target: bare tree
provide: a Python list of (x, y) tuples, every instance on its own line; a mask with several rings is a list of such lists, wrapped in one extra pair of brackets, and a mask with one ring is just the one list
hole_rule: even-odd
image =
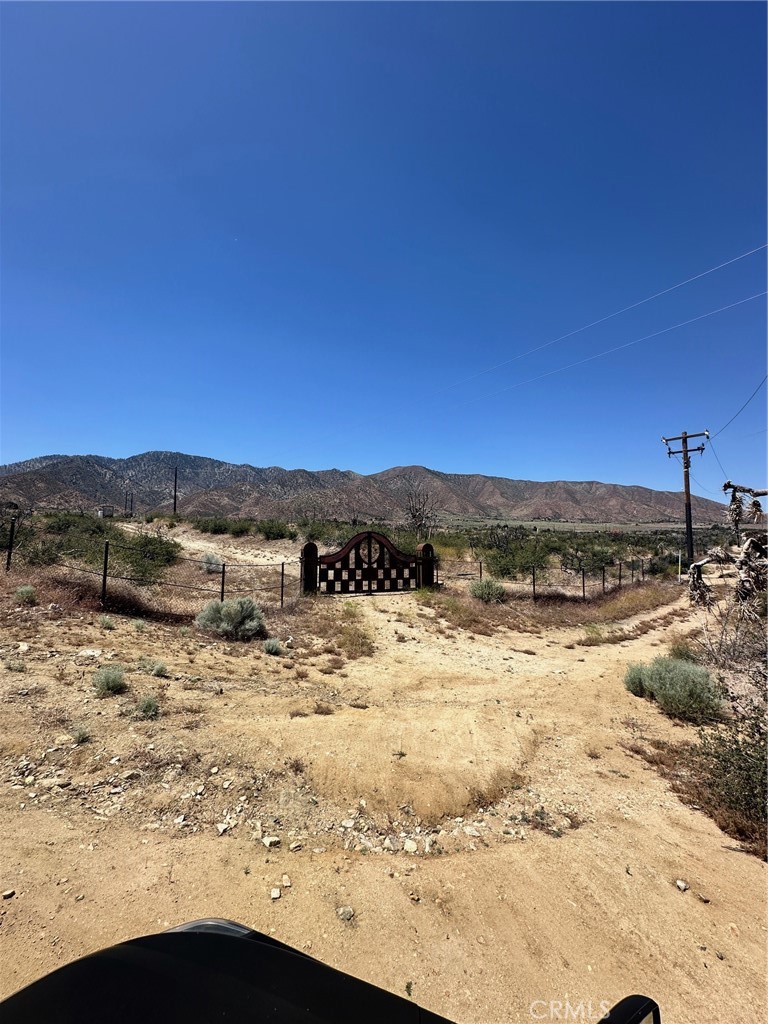
[(425, 487), (411, 480), (405, 494), (406, 525), (415, 531), (419, 540), (425, 540), (429, 538), (437, 522), (437, 502), (433, 495)]

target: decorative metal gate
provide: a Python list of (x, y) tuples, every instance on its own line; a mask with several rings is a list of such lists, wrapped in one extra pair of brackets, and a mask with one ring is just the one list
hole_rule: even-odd
[(416, 557), (401, 553), (390, 540), (381, 534), (369, 531), (355, 536), (341, 549), (333, 554), (319, 555), (317, 547), (312, 541), (304, 546), (302, 556), (302, 571), (303, 589), (305, 593), (323, 592), (344, 594), (406, 591), (434, 585), (435, 571), (435, 558), (432, 544), (418, 545)]

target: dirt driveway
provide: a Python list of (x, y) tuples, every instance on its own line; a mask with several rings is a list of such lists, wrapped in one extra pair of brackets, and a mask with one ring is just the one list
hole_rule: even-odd
[[(581, 1006), (579, 1020), (599, 1019), (600, 1005), (640, 991), (660, 1001), (665, 1024), (750, 1024), (765, 1017), (765, 864), (744, 852), (701, 813), (683, 805), (656, 773), (620, 745), (637, 733), (676, 740), (686, 732), (624, 690), (625, 665), (661, 654), (672, 632), (691, 625), (684, 603), (640, 615), (649, 631), (625, 643), (579, 646), (584, 630), (574, 627), (525, 634), (499, 628), (489, 637), (446, 627), (410, 596), (359, 598), (353, 618), (376, 644), (372, 656), (345, 659), (327, 638), (328, 622), (342, 617), (343, 602), (321, 603), (327, 636), (313, 634), (312, 618), (274, 620), (273, 631), (291, 645), (281, 657), (213, 641), (184, 628), (115, 618), (110, 629), (94, 614), (14, 606), (14, 578), (3, 596), (0, 685), (5, 715), (0, 751), (0, 889), (15, 892), (0, 905), (0, 996), (56, 967), (106, 944), (207, 915), (231, 918), (269, 933), (343, 970), (390, 989), (463, 1024), (496, 1024), (556, 1018), (549, 1004)], [(98, 664), (127, 666), (130, 691), (107, 701), (95, 699), (91, 678)], [(163, 713), (156, 721), (136, 715), (137, 701), (156, 693)], [(336, 911), (348, 905), (355, 915), (345, 922)], [(89, 734), (88, 742), (73, 742), (78, 728)]]

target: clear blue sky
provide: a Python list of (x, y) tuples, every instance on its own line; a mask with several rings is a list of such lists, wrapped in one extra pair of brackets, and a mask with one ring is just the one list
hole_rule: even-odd
[[(590, 479), (680, 489), (681, 466), (666, 457), (659, 435), (721, 428), (766, 374), (765, 297), (537, 381), (538, 376), (766, 290), (765, 250), (539, 352), (523, 353), (766, 243), (766, 5), (729, 3), (291, 4), (2, 4), (2, 462), (56, 452), (123, 456), (151, 449), (170, 449), (258, 465), (374, 471), (403, 463), (532, 479)], [(729, 477), (765, 486), (765, 387), (714, 445)], [(696, 493), (718, 492), (723, 476), (710, 450), (693, 465)]]

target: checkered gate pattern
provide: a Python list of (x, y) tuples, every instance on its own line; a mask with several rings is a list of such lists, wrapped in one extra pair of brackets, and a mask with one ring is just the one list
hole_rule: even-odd
[(418, 588), (417, 560), (401, 553), (383, 536), (367, 532), (354, 538), (338, 553), (318, 557), (318, 585), (320, 590), (329, 593), (361, 593), (403, 591)]

